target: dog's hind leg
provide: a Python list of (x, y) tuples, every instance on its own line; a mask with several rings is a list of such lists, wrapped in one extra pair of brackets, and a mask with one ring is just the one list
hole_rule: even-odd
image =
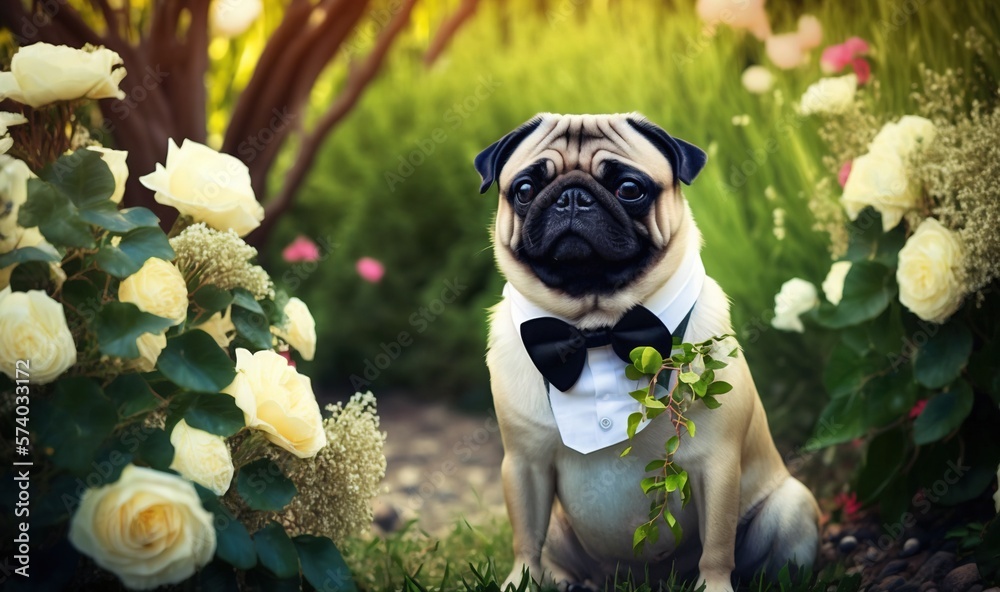
[(557, 499), (554, 505), (544, 546), (541, 561), (544, 570), (561, 591), (572, 590), (589, 589), (591, 579), (597, 575), (593, 571), (597, 563), (583, 548)]
[(739, 577), (749, 579), (755, 573), (763, 569), (769, 578), (774, 579), (784, 565), (808, 567), (814, 562), (818, 547), (819, 531), (818, 524), (819, 510), (813, 495), (803, 484), (789, 475), (768, 497), (763, 500), (748, 523), (742, 524), (737, 537), (736, 560), (736, 572)]

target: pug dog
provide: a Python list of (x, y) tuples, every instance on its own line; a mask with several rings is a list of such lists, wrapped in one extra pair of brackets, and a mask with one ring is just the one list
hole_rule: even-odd
[[(762, 569), (772, 576), (786, 564), (810, 566), (817, 552), (819, 511), (812, 493), (788, 471), (773, 442), (762, 402), (740, 350), (715, 377), (731, 384), (734, 390), (719, 397), (721, 408), (709, 410), (701, 403), (692, 404), (687, 414), (697, 425), (696, 437), (685, 436), (673, 459), (689, 473), (692, 499), (684, 509), (674, 493), (668, 506), (684, 531), (678, 545), (668, 531), (637, 556), (632, 549), (634, 528), (648, 520), (651, 499), (639, 487), (648, 461), (663, 457), (664, 443), (675, 432), (666, 414), (642, 423), (630, 444), (627, 440), (627, 415), (641, 409), (628, 393), (640, 386), (623, 373), (632, 345), (656, 345), (666, 356), (674, 334), (691, 344), (732, 333), (728, 300), (718, 283), (706, 276), (700, 257), (702, 239), (680, 187), (692, 183), (706, 162), (706, 154), (694, 145), (674, 137), (639, 114), (565, 115), (542, 113), (486, 148), (475, 159), (483, 194), (498, 183), (499, 203), (492, 234), (496, 262), (507, 281), (503, 300), (491, 309), (487, 360), (504, 449), (502, 480), (513, 537), (515, 563), (506, 583), (518, 584), (525, 569), (535, 581), (567, 587), (572, 584), (602, 586), (617, 573), (665, 578), (672, 570), (696, 578), (710, 592), (733, 590), (733, 576), (748, 577)], [(620, 455), (629, 443), (633, 451), (623, 459)]]

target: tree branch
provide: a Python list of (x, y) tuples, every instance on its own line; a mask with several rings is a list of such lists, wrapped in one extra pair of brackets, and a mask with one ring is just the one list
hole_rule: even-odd
[(264, 243), (272, 231), (276, 222), (291, 206), (297, 192), (314, 162), (319, 149), (330, 132), (350, 111), (379, 70), (394, 40), (404, 28), (408, 21), (416, 0), (405, 0), (404, 4), (380, 35), (375, 46), (360, 66), (351, 71), (343, 91), (334, 103), (318, 120), (312, 132), (304, 137), (293, 165), (286, 175), (285, 181), (279, 194), (265, 205), (265, 217), (260, 227), (247, 237), (248, 242), (258, 246)]

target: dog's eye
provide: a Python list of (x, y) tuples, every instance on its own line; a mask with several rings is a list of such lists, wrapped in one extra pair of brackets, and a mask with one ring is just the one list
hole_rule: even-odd
[(634, 201), (642, 198), (645, 194), (643, 188), (636, 182), (630, 179), (626, 179), (619, 184), (616, 192), (616, 196), (623, 201)]
[(525, 204), (529, 203), (535, 195), (535, 188), (532, 182), (526, 180), (515, 183), (515, 188), (514, 193), (515, 197), (520, 203)]

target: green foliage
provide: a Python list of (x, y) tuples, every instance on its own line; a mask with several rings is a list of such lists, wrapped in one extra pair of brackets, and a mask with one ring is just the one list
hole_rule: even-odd
[(134, 304), (127, 302), (108, 302), (102, 306), (94, 321), (94, 328), (101, 352), (106, 355), (132, 359), (139, 357), (140, 353), (136, 341), (140, 337), (146, 333), (160, 333), (172, 325), (172, 321), (142, 311)]
[(308, 535), (300, 535), (292, 539), (298, 554), (302, 568), (303, 578), (318, 590), (328, 590), (332, 592), (356, 592), (357, 588), (350, 571), (340, 552), (330, 539)]
[(296, 494), (297, 490), (293, 482), (285, 476), (280, 467), (268, 458), (262, 458), (241, 467), (237, 479), (237, 490), (242, 498), (251, 509), (262, 511), (280, 511), (289, 503)]
[(253, 540), (260, 565), (264, 567), (279, 579), (289, 579), (297, 576), (299, 572), (298, 558), (295, 546), (281, 525), (275, 522), (271, 522), (253, 535)]
[(133, 229), (120, 236), (120, 242), (116, 245), (109, 241), (99, 249), (97, 256), (97, 266), (119, 279), (123, 279), (136, 272), (141, 268), (147, 259), (153, 257), (169, 261), (174, 258), (174, 253), (166, 236), (158, 227), (144, 227)]
[(81, 475), (91, 469), (91, 464), (104, 439), (111, 435), (117, 421), (117, 415), (114, 405), (104, 394), (99, 384), (89, 378), (73, 377), (57, 381), (52, 398), (35, 402), (34, 428), (37, 432), (37, 445), (52, 450), (52, 462), (57, 466)]
[(178, 386), (189, 390), (207, 393), (215, 393), (220, 391), (231, 383), (235, 376), (235, 367), (233, 362), (224, 351), (220, 349), (212, 337), (203, 331), (195, 329), (168, 339), (166, 347), (160, 354), (157, 363), (158, 371)]
[[(731, 348), (726, 356), (735, 357), (738, 350), (726, 341), (729, 335), (715, 337), (697, 344), (681, 343), (676, 339), (671, 357), (665, 360), (660, 352), (651, 347), (637, 347), (629, 354), (632, 364), (626, 367), (626, 376), (633, 380), (645, 380), (647, 385), (629, 393), (641, 406), (641, 411), (629, 415), (627, 422), (627, 435), (630, 442), (634, 439), (638, 426), (665, 413), (676, 431), (664, 444), (664, 458), (650, 461), (645, 468), (646, 472), (655, 472), (655, 476), (643, 478), (640, 484), (643, 493), (652, 497), (648, 521), (636, 527), (633, 538), (633, 550), (638, 556), (647, 544), (655, 544), (659, 536), (659, 519), (663, 520), (671, 531), (676, 543), (680, 543), (683, 534), (681, 526), (669, 508), (669, 494), (677, 492), (684, 508), (691, 499), (691, 487), (687, 473), (674, 459), (685, 430), (690, 438), (695, 436), (696, 425), (692, 418), (686, 416), (691, 405), (700, 402), (710, 409), (717, 409), (721, 404), (715, 397), (732, 390), (732, 384), (716, 379), (715, 372), (726, 367), (728, 363), (716, 357), (718, 348), (723, 346)], [(669, 384), (671, 373), (677, 373), (677, 380), (671, 391), (664, 388), (661, 383)], [(632, 452), (631, 443), (621, 452), (621, 458)]]

